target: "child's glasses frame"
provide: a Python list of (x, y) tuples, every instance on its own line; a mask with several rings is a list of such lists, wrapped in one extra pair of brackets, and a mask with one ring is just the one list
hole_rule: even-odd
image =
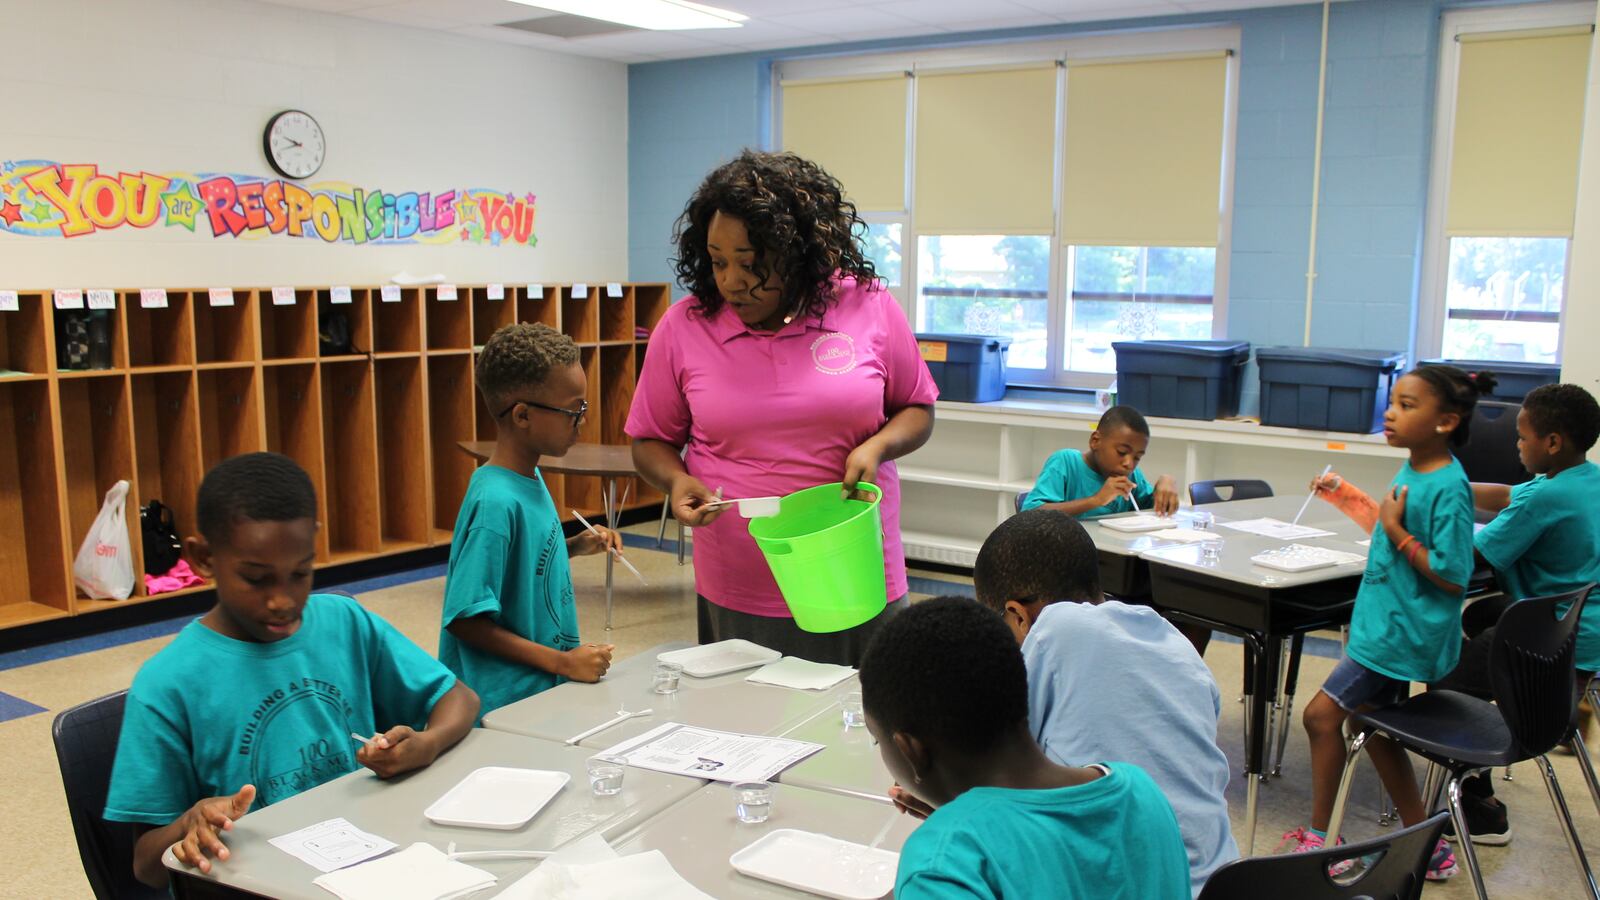
[(502, 418), (511, 413), (518, 404), (563, 414), (571, 418), (573, 428), (577, 428), (588, 412), (589, 404), (587, 400), (580, 401), (578, 408), (574, 410), (527, 400), (519, 400), (514, 402), (498, 414), (496, 418)]

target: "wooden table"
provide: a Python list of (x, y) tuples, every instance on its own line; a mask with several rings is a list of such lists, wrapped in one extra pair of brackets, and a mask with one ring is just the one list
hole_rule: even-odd
[[(606, 486), (603, 496), (606, 526), (614, 531), (618, 529), (621, 509), (617, 492), (618, 479), (637, 477), (638, 472), (634, 464), (630, 446), (586, 443), (576, 443), (561, 457), (540, 457), (539, 469), (554, 474), (600, 477)], [(460, 441), (456, 444), (462, 451), (482, 463), (491, 457), (496, 447), (496, 441)], [(606, 557), (605, 599), (606, 603), (605, 629), (608, 633), (612, 629), (614, 556), (608, 553)]]

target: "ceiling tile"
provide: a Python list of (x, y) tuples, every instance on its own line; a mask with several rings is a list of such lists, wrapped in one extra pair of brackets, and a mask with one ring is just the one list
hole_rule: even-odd
[(986, 0), (979, 6), (970, 0), (893, 0), (893, 2), (874, 4), (874, 9), (921, 23), (944, 27), (947, 23), (972, 21), (980, 17), (1019, 17), (1033, 14), (1038, 11), (1007, 0)]

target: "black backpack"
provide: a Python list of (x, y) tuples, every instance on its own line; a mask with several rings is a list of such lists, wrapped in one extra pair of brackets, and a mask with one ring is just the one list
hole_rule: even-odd
[(334, 308), (330, 302), (319, 304), (319, 348), (321, 356), (337, 356), (350, 354), (354, 351), (352, 330), (348, 315), (345, 311)]
[(140, 508), (140, 514), (145, 573), (152, 576), (166, 575), (182, 558), (182, 546), (176, 532), (173, 511), (158, 500), (152, 500)]

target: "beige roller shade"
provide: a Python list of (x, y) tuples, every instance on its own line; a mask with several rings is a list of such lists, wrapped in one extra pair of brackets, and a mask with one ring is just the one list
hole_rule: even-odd
[(1062, 235), (1064, 243), (1123, 246), (1216, 246), (1218, 236), (1228, 56), (1219, 53), (1202, 57), (1164, 58), (1068, 64)]
[(905, 174), (908, 77), (902, 73), (870, 78), (783, 82), (781, 134), (783, 148), (816, 162), (841, 181), (846, 194), (862, 212), (897, 212), (905, 210)]
[(1053, 166), (1057, 75), (1054, 63), (1039, 67), (917, 75), (915, 166), (913, 219), (919, 234), (1049, 234), (1053, 229)]
[(1573, 226), (1586, 85), (1591, 43), (1591, 28), (1465, 36), (1461, 37), (1457, 95), (1452, 140), (1446, 231), (1451, 236), (1571, 237)]

